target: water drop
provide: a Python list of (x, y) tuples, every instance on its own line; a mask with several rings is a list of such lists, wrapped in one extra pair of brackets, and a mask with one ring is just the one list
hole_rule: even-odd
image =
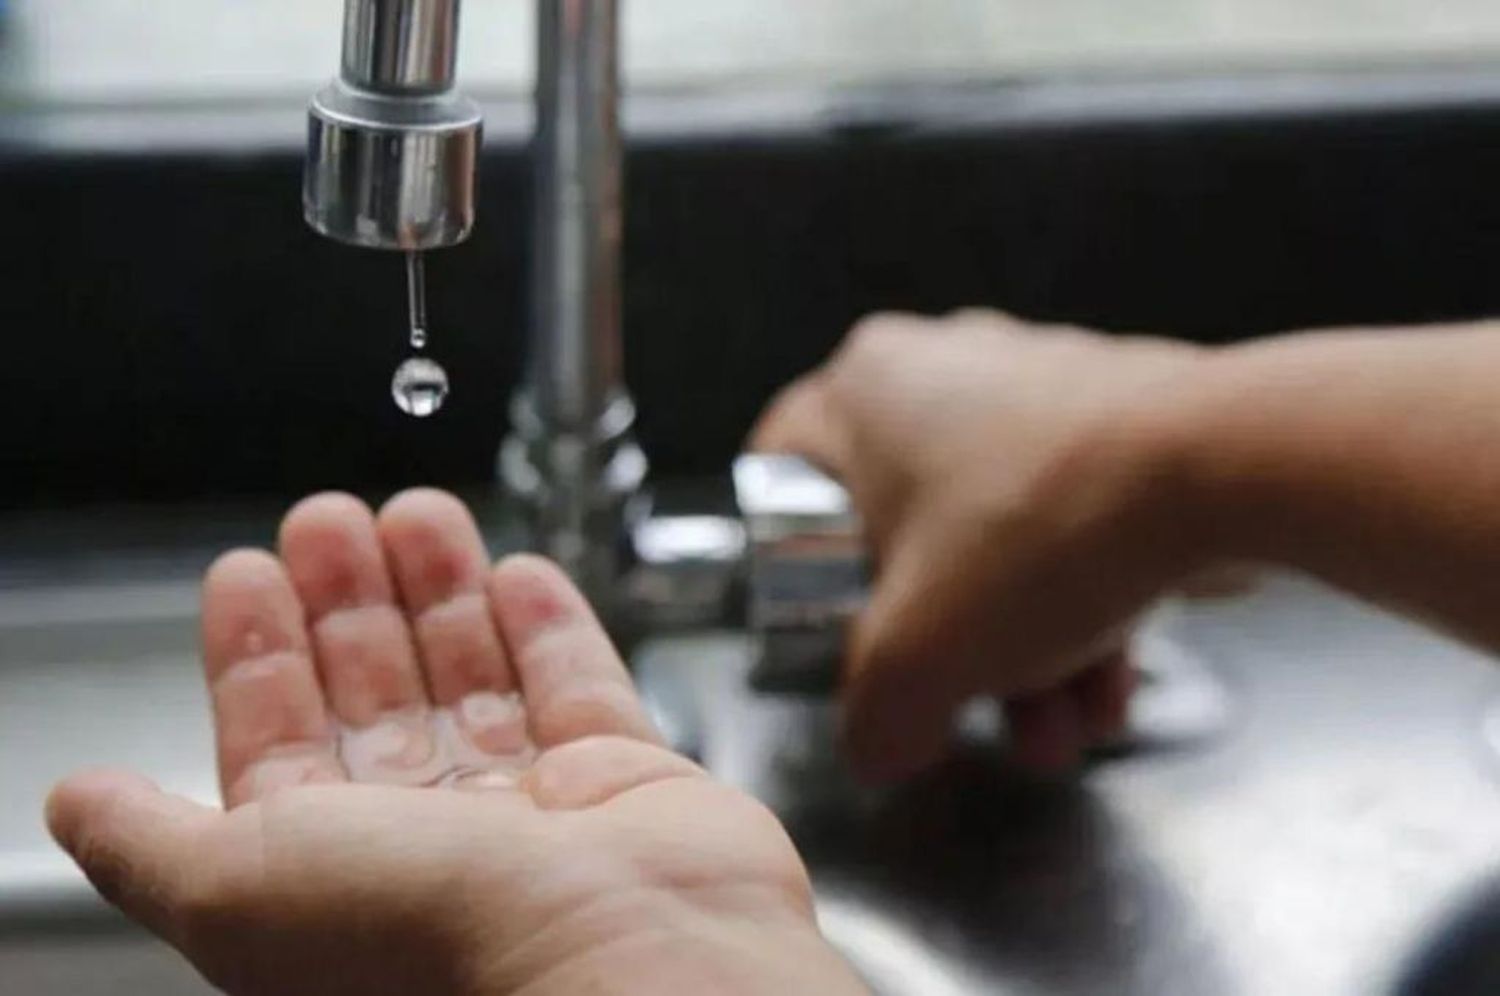
[(434, 414), (441, 409), (449, 392), (449, 381), (445, 371), (438, 363), (423, 357), (411, 357), (404, 362), (396, 369), (392, 382), (392, 395), (397, 405), (403, 412), (418, 418), (425, 418)]
[(427, 333), (425, 328), (417, 327), (413, 327), (410, 332), (409, 342), (412, 347), (417, 350), (423, 349), (427, 342)]

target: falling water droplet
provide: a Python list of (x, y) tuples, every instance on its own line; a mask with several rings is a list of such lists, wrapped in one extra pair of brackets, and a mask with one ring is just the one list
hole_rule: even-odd
[[(449, 391), (449, 382), (445, 370), (436, 362), (427, 358), (414, 356), (402, 363), (394, 373), (391, 390), (396, 404), (403, 412), (418, 418), (430, 417), (442, 408)], [(406, 256), (408, 294), (409, 342), (414, 350), (423, 350), (428, 341), (424, 258), (421, 252), (411, 250)]]
[(449, 381), (445, 371), (438, 363), (423, 357), (411, 357), (404, 362), (396, 369), (392, 382), (392, 395), (397, 405), (403, 412), (418, 418), (429, 417), (441, 409), (449, 392)]
[(408, 299), (408, 312), (410, 333), (409, 342), (414, 349), (420, 350), (425, 347), (427, 340), (427, 313), (424, 257), (420, 251), (408, 251), (406, 255), (406, 268)]

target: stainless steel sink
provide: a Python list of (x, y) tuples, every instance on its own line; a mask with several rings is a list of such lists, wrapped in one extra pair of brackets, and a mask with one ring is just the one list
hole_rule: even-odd
[[(1208, 661), (1233, 691), (1235, 722), (1217, 740), (1102, 759), (1076, 781), (1037, 782), (1008, 771), (981, 733), (941, 770), (897, 790), (869, 792), (846, 778), (832, 750), (833, 715), (826, 701), (752, 696), (742, 682), (753, 649), (742, 633), (702, 632), (644, 641), (634, 663), (654, 708), (718, 775), (764, 797), (785, 819), (813, 869), (824, 928), (882, 993), (1359, 994), (1392, 990), (1419, 955), (1474, 921), (1473, 889), (1500, 868), (1500, 793), (1479, 730), (1486, 706), (1500, 698), (1500, 675), (1485, 657), (1294, 578), (1274, 578), (1248, 597), (1183, 606), (1164, 622), (1161, 638)], [(196, 575), (218, 548), (269, 536), (275, 508), (0, 519), (0, 780), (10, 801), (0, 812), (0, 994), (199, 993), (207, 989), (174, 955), (108, 912), (46, 838), (39, 811), (48, 784), (71, 768), (100, 762), (138, 767), (172, 789), (206, 800), (215, 798), (207, 714), (195, 662)]]

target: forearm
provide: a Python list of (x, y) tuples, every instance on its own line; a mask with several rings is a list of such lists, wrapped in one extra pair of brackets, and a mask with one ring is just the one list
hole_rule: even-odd
[(1333, 332), (1289, 337), (1220, 350), (1205, 359), (1168, 417), (1172, 471), (1194, 552), (1206, 559), (1258, 559), (1302, 568), (1363, 597), (1426, 619), (1474, 642), (1500, 650), (1500, 324), (1385, 332)]

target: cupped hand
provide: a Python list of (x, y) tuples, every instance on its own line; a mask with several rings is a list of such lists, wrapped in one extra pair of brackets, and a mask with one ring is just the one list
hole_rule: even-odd
[(787, 388), (764, 415), (751, 440), (756, 449), (802, 453), (846, 483), (864, 519), (879, 568), (873, 599), (853, 632), (846, 681), (846, 739), (855, 762), (873, 778), (897, 778), (914, 772), (942, 755), (958, 705), (977, 695), (1004, 700), (1018, 762), (1039, 769), (1067, 768), (1089, 745), (1114, 740), (1122, 731), (1134, 675), (1120, 649), (1129, 621), (1191, 564), (1174, 533), (1168, 469), (1157, 458), (1152, 402), (1194, 371), (1201, 349), (1161, 340), (1104, 336), (1070, 328), (1030, 326), (997, 313), (969, 311), (938, 320), (894, 313), (865, 319), (825, 366)]
[(805, 870), (779, 824), (764, 808), (663, 747), (626, 671), (582, 597), (552, 565), (532, 557), (511, 558), (491, 570), (475, 523), (459, 501), (438, 491), (398, 495), (376, 517), (353, 497), (326, 494), (303, 501), (282, 523), (279, 554), (239, 550), (217, 560), (204, 582), (202, 629), (225, 811), (202, 807), (128, 773), (91, 772), (64, 781), (48, 802), (52, 830), (104, 896), (183, 952), (209, 980), (233, 994), (511, 993), (823, 990), (863, 991), (815, 931)]

